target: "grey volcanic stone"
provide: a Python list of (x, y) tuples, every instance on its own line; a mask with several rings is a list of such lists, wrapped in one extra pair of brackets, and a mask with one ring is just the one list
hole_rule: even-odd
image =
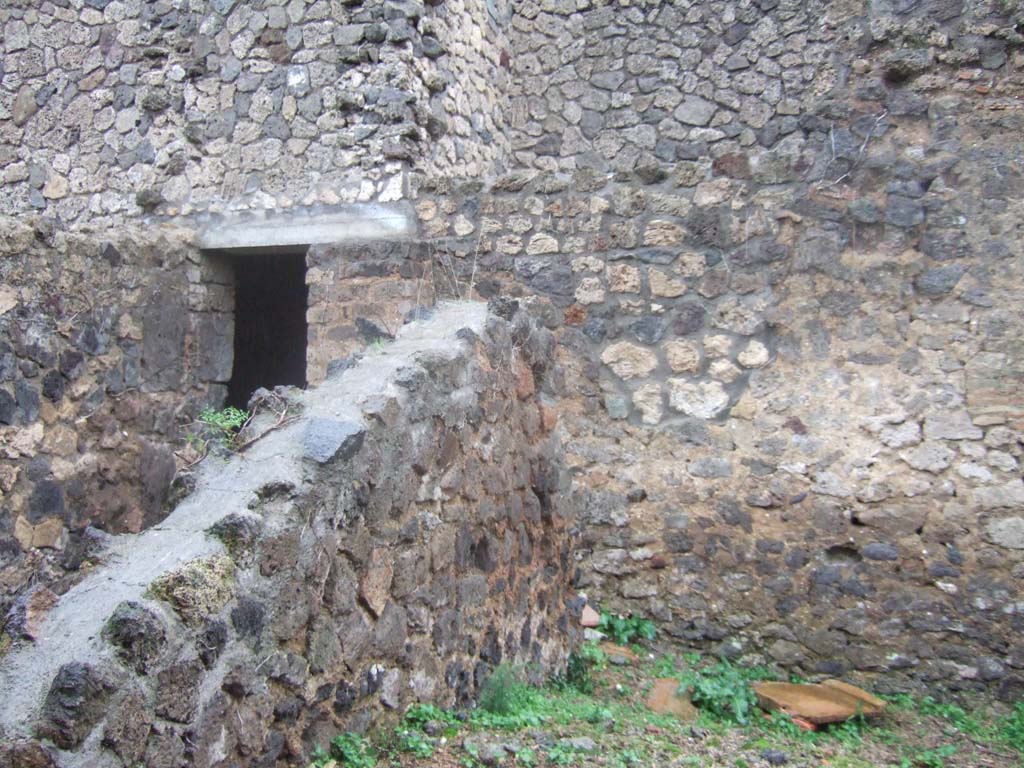
[(631, 329), (636, 338), (643, 343), (648, 344), (655, 344), (661, 339), (665, 331), (664, 323), (655, 316), (644, 318), (632, 324)]
[(881, 216), (878, 207), (875, 203), (869, 200), (860, 198), (850, 202), (848, 206), (848, 212), (853, 219), (862, 223), (872, 224), (880, 222)]
[(166, 109), (170, 106), (170, 98), (164, 89), (154, 89), (145, 95), (141, 100), (140, 104), (145, 111), (152, 112), (160, 112)]
[(147, 388), (168, 390), (177, 388), (181, 382), (185, 352), (185, 340), (189, 314), (184, 305), (187, 291), (172, 285), (163, 285), (153, 295), (149, 296), (143, 318), (143, 375)]
[(127, 601), (118, 606), (104, 628), (104, 635), (118, 650), (118, 654), (123, 661), (141, 674), (146, 674), (151, 664), (159, 655), (165, 643), (165, 630), (159, 618), (144, 606), (136, 602)]
[(874, 542), (863, 547), (860, 551), (864, 557), (871, 560), (892, 561), (897, 560), (899, 556), (898, 550), (893, 546), (889, 544), (878, 542)]
[(957, 264), (929, 268), (914, 279), (914, 284), (917, 290), (923, 295), (931, 297), (941, 296), (950, 292), (957, 284), (966, 271), (966, 267)]
[(353, 46), (359, 44), (364, 39), (366, 27), (366, 24), (347, 24), (334, 27), (333, 32), (333, 38), (336, 45), (343, 46)]
[(975, 498), (982, 509), (1012, 508), (1024, 506), (1024, 480), (1017, 478), (999, 486), (977, 488), (974, 493)]
[(177, 662), (158, 674), (155, 695), (155, 711), (158, 716), (178, 722), (189, 722), (195, 714), (199, 703), (199, 686), (203, 673), (203, 666), (197, 658)]
[(560, 744), (575, 752), (590, 753), (596, 752), (598, 748), (597, 744), (591, 737), (580, 737), (564, 738), (559, 741)]
[(435, 38), (429, 35), (421, 37), (421, 43), (424, 56), (431, 59), (440, 58), (446, 51), (442, 44)]
[(28, 518), (30, 522), (35, 523), (50, 517), (62, 517), (65, 513), (65, 502), (62, 486), (50, 479), (44, 479), (37, 483), (29, 499), (28, 512)]
[(905, 229), (922, 223), (925, 217), (924, 208), (919, 200), (897, 195), (888, 195), (885, 211), (885, 222)]
[(361, 448), (366, 431), (362, 425), (351, 421), (337, 421), (325, 419), (312, 419), (308, 425), (303, 440), (303, 454), (305, 458), (324, 464), (336, 460), (347, 460), (356, 454)]
[(725, 459), (717, 457), (707, 457), (693, 460), (688, 467), (688, 471), (692, 476), (705, 478), (724, 477), (732, 476), (732, 467), (729, 461)]
[(895, 50), (886, 56), (883, 63), (885, 80), (895, 83), (901, 83), (927, 71), (930, 67), (932, 62), (928, 49), (921, 48)]
[(690, 95), (685, 98), (683, 102), (674, 110), (674, 117), (681, 122), (696, 126), (704, 126), (709, 123), (717, 108), (714, 104), (698, 96)]
[(116, 680), (107, 672), (95, 666), (79, 662), (70, 662), (61, 667), (54, 678), (43, 706), (41, 722), (38, 729), (40, 735), (51, 740), (62, 749), (73, 749), (81, 743), (106, 713), (108, 699), (117, 686)]
[(705, 324), (707, 313), (703, 306), (694, 302), (688, 302), (679, 306), (676, 311), (676, 318), (674, 322), (674, 329), (677, 334), (682, 335), (687, 335), (695, 332), (701, 329)]
[(947, 468), (955, 454), (941, 442), (935, 441), (928, 441), (913, 448), (900, 453), (901, 458), (915, 469), (937, 473)]
[(986, 527), (986, 536), (993, 543), (1006, 548), (1018, 550), (1024, 550), (1024, 518), (1018, 516), (999, 519), (990, 521)]
[(980, 440), (983, 436), (983, 431), (978, 427), (974, 425), (967, 411), (960, 410), (958, 411), (944, 411), (926, 418), (924, 426), (924, 435), (926, 439), (931, 440), (945, 439), (950, 440)]

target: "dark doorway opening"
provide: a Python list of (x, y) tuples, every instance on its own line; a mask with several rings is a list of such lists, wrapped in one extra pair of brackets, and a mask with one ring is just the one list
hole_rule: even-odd
[(227, 404), (245, 409), (252, 392), (261, 387), (270, 389), (278, 385), (306, 386), (307, 323), (306, 246), (295, 249), (250, 249), (230, 254), (235, 278), (235, 313), (233, 369), (228, 388)]

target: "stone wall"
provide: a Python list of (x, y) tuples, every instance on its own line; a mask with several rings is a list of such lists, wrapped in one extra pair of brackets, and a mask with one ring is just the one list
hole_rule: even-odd
[(168, 488), (176, 468), (173, 450), (183, 447), (182, 429), (203, 405), (222, 403), (231, 373), (233, 292), (231, 272), (190, 246), (184, 233), (170, 229), (157, 231), (127, 228), (112, 232), (70, 233), (45, 220), (25, 222), (5, 217), (0, 221), (0, 447), (0, 604), (6, 614), (9, 598), (27, 584), (41, 579), (54, 586), (88, 559), (97, 526), (110, 532), (137, 531), (163, 519)]
[(332, 365), (340, 365), (369, 346), (390, 340), (404, 323), (418, 316), (427, 317), (427, 308), (434, 305), (436, 294), (432, 262), (417, 242), (400, 242), (313, 246), (307, 256), (310, 311), (308, 379), (312, 384), (323, 380)]
[[(565, 601), (573, 562), (569, 527), (574, 509), (548, 402), (558, 387), (549, 334), (523, 315), (489, 316), (480, 303), (439, 306), (432, 320), (408, 325), (387, 348), (367, 354), (359, 363), (289, 403), (296, 418), (227, 462), (212, 457), (201, 467), (196, 489), (157, 530), (112, 540), (95, 572), (57, 602), (38, 588), (20, 605), (18, 642), (0, 663), (5, 699), (0, 706), (0, 741), (14, 765), (262, 765), (302, 761), (341, 730), (363, 730), (375, 719), (419, 701), (465, 705), (492, 668), (503, 661), (529, 665), (540, 676), (558, 669), (577, 634)], [(257, 434), (274, 420), (253, 426)]]
[[(60, 593), (74, 583), (104, 533), (138, 532), (159, 522), (168, 514), (167, 498), (175, 473), (197, 457), (187, 447), (188, 434), (201, 432), (194, 420), (204, 406), (222, 407), (233, 372), (236, 270), (245, 268), (244, 256), (198, 250), (193, 231), (172, 227), (63, 230), (41, 217), (22, 220), (0, 217), (0, 508), (0, 614), (5, 615), (13, 599), (28, 585), (42, 581)], [(307, 255), (308, 309), (307, 381), (323, 382), (332, 363), (343, 366), (371, 343), (390, 340), (415, 311), (435, 304), (433, 262), (419, 245), (409, 242), (364, 243), (313, 247)]]
[[(337, 361), (390, 334), (436, 296), (517, 296), (555, 335), (567, 386), (557, 408), (576, 488), (590, 499), (581, 518), (578, 587), (608, 608), (649, 614), (677, 641), (749, 661), (769, 660), (807, 675), (846, 675), (879, 689), (916, 685), (990, 689), (1010, 699), (1024, 687), (1022, 486), (1022, 254), (1024, 93), (1021, 10), (1001, 0), (625, 2), (545, 1), (514, 3), (507, 25), (500, 3), (220, 6), (194, 14), (169, 9), (200, 31), (181, 52), (150, 50), (152, 41), (115, 47), (144, 71), (123, 110), (141, 121), (122, 138), (48, 133), (44, 116), (92, 102), (69, 84), (51, 108), (38, 79), (21, 86), (39, 46), (21, 14), (68, 14), (67, 9), (5, 9), (3, 98), (22, 111), (3, 124), (7, 198), (20, 210), (34, 200), (69, 224), (137, 216), (134, 194), (146, 188), (158, 214), (218, 214), (238, 207), (337, 206), (353, 200), (407, 198), (416, 209), (420, 231), (413, 241), (375, 246), (317, 246), (310, 254), (310, 379), (319, 381)], [(54, 145), (46, 172), (103, 165), (96, 192), (78, 193), (28, 166), (28, 152)], [(146, 135), (157, 150), (155, 162), (132, 161), (130, 174), (81, 155), (104, 143), (133, 152)], [(205, 38), (212, 34), (202, 70), (177, 82), (178, 69)], [(90, 36), (91, 4), (59, 28)], [(135, 6), (110, 2), (98, 30)], [(297, 105), (317, 96), (324, 113), (307, 119)], [(216, 133), (222, 104), (229, 104), (230, 133)], [(182, 98), (157, 111), (149, 92)], [(134, 70), (103, 65), (104, 83)]]
[(151, 3), (117, 1), (84, 3), (12, 2), (0, 9), (0, 204), (6, 212), (38, 211), (69, 224), (121, 221), (151, 212), (174, 215), (373, 200), (394, 201), (404, 196), (405, 171), (413, 160), (431, 169), (475, 175), (486, 171), (507, 145), (501, 128), (508, 60), (503, 3), (457, 0), (437, 7), (414, 0), (237, 2), (233, 0)]
[(414, 183), (422, 229), (484, 296), (499, 291), (530, 296), (558, 337), (570, 395), (559, 407), (576, 484), (593, 495), (583, 515), (579, 587), (608, 608), (651, 615), (676, 640), (749, 661), (767, 660), (809, 674), (847, 675), (880, 689), (917, 685), (991, 689), (1010, 700), (1024, 687), (1020, 577), (1024, 574), (1021, 389), (1024, 379), (1019, 305), (1022, 293), (1022, 39), (1011, 9), (992, 3), (864, 7), (861, 3), (639, 4), (626, 8), (523, 3), (514, 21), (513, 148), (518, 167), (489, 186), (425, 178)]

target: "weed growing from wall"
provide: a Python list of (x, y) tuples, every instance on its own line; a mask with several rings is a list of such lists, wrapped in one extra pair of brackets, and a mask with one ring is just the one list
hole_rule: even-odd
[(202, 410), (196, 420), (197, 429), (187, 433), (186, 440), (198, 453), (205, 454), (211, 445), (216, 445), (228, 451), (233, 451), (237, 446), (237, 435), (251, 417), (249, 413), (233, 406), (229, 406), (219, 410), (208, 407)]

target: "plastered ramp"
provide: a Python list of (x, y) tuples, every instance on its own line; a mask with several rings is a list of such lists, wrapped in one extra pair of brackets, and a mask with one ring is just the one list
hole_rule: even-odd
[(412, 700), (454, 701), (469, 698), (483, 668), (512, 657), (550, 667), (560, 663), (572, 634), (555, 630), (565, 622), (563, 593), (571, 560), (565, 527), (571, 508), (558, 446), (542, 401), (550, 388), (551, 335), (521, 314), (508, 321), (489, 315), (482, 303), (452, 303), (436, 307), (430, 319), (407, 324), (392, 343), (369, 352), (342, 373), (297, 397), (300, 415), (251, 445), (242, 456), (202, 462), (196, 490), (157, 527), (138, 535), (113, 537), (98, 569), (68, 591), (0, 663), (0, 730), (14, 763), (45, 753), (60, 766), (132, 765), (140, 761), (196, 765), (301, 759), (350, 720), (363, 724)]

